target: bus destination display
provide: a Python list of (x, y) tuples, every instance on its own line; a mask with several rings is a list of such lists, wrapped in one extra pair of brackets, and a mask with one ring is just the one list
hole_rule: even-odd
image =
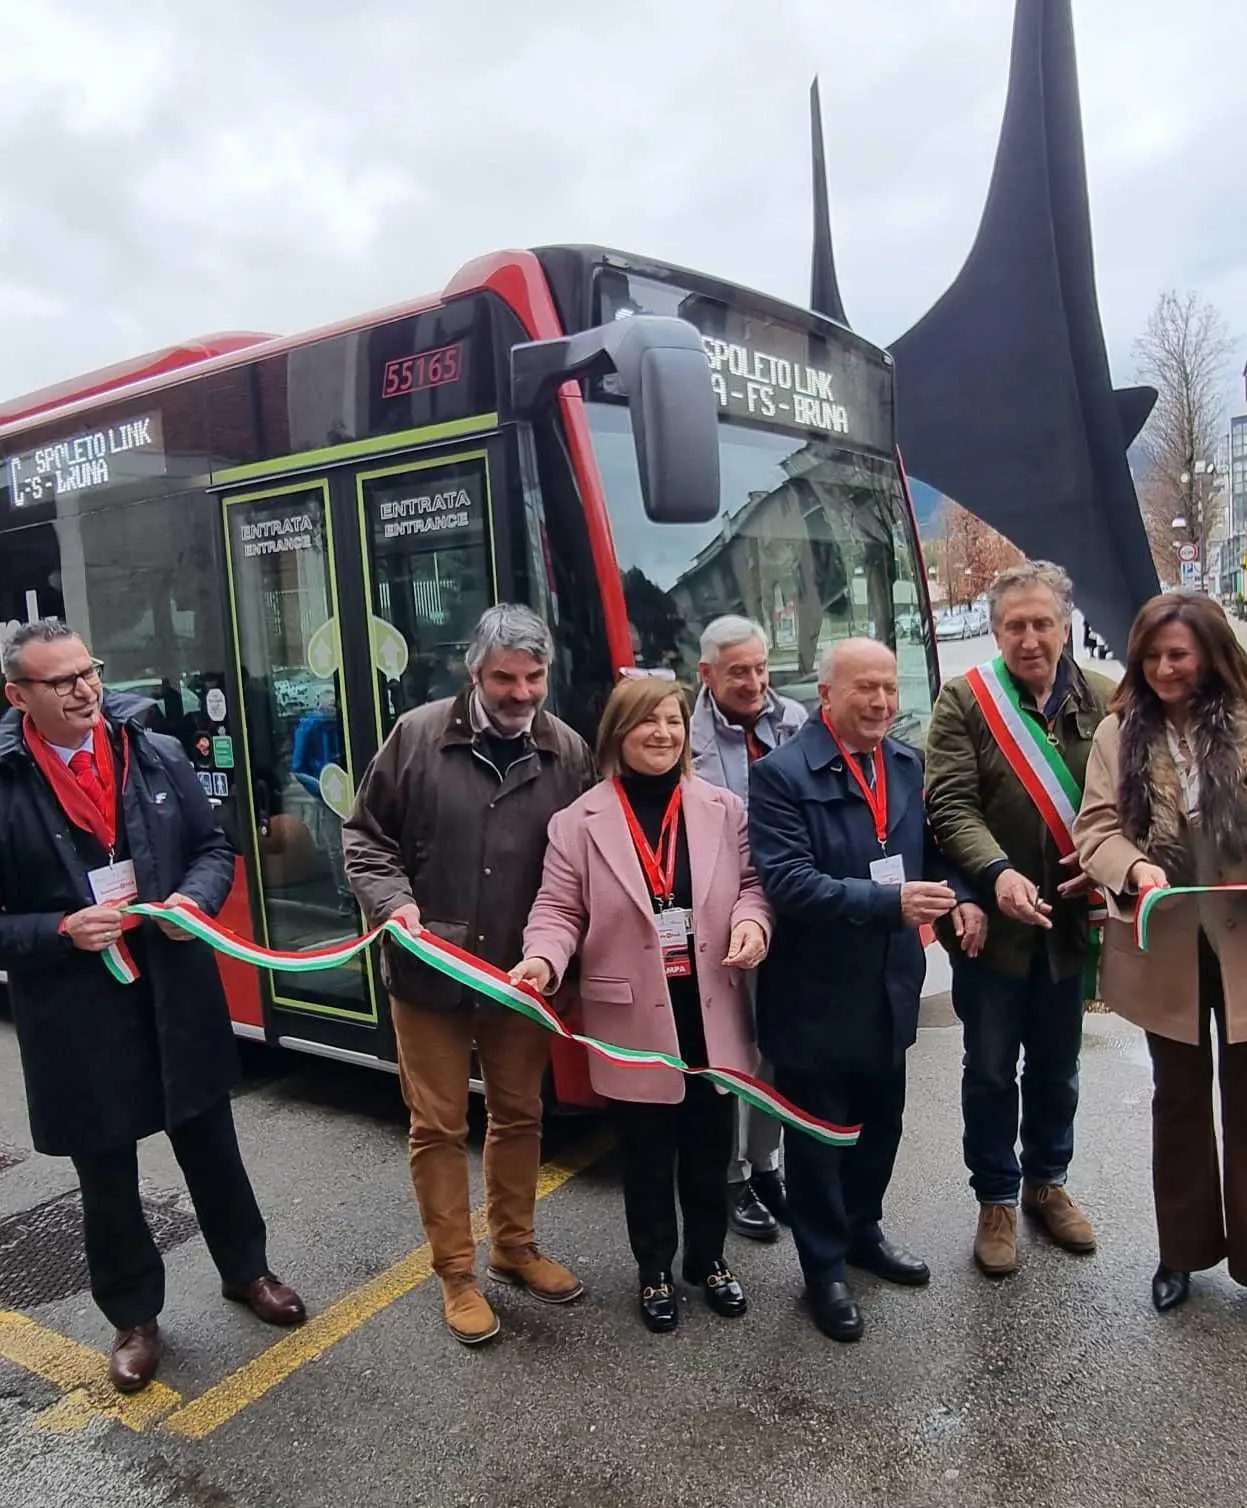
[[(849, 333), (821, 333), (657, 279), (611, 269), (598, 275), (599, 318), (602, 323), (639, 313), (676, 317), (691, 323), (701, 335), (715, 393), (722, 415), (826, 438), (834, 442), (890, 453), (894, 447), (890, 370), (878, 353)], [(600, 383), (601, 392), (613, 392), (609, 377)]]
[(12, 507), (21, 507), (50, 502), (61, 497), (91, 493), (110, 486), (164, 474), (166, 464), (160, 415), (153, 414), (88, 431), (7, 458), (6, 469)]
[(712, 373), (712, 385), (722, 409), (755, 418), (788, 420), (798, 427), (846, 436), (850, 433), (849, 410), (844, 403), (837, 401), (835, 379), (830, 371), (716, 336), (702, 335), (702, 341)]

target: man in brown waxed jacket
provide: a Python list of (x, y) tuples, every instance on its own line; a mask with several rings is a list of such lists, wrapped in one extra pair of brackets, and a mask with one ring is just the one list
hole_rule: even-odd
[(965, 1158), (980, 1208), (973, 1255), (984, 1273), (999, 1278), (1015, 1269), (1017, 1204), (1040, 1222), (1059, 1246), (1086, 1254), (1096, 1247), (1092, 1227), (1064, 1189), (1073, 1144), (1090, 928), (1086, 877), (1080, 874), (1068, 834), (1058, 843), (1050, 824), (1078, 809), (1091, 742), (1113, 688), (1108, 679), (1079, 669), (1068, 654), (1072, 587), (1066, 572), (1047, 561), (1024, 561), (999, 575), (988, 593), (1000, 658), (944, 685), (934, 710), (926, 746), (927, 812), (942, 853), (978, 890), (988, 911), (986, 939), (970, 950), (939, 929), (952, 957), (954, 1007), (963, 1026), (965, 1049), (962, 1086)]
[[(404, 713), (367, 770), (343, 833), (346, 874), (369, 923), (402, 917), (502, 968), (522, 957), (522, 932), (541, 880), (550, 817), (576, 799), (594, 779), (590, 751), (576, 732), (543, 710), (552, 645), (547, 625), (524, 606), (498, 605), (482, 615), (466, 655), (471, 684), (461, 695)], [(500, 1329), (495, 1313), (477, 1287), (465, 1148), (471, 1055), (475, 1045), (485, 1083), (488, 1127), (483, 1157), (491, 1241), (490, 1277), (519, 1286), (548, 1303), (568, 1303), (584, 1291), (575, 1275), (537, 1250), (533, 1228), (548, 1034), (533, 1021), (488, 1003), (384, 940), (382, 972), (391, 1000), (402, 1088), (411, 1116), (410, 1161), (413, 1184), (443, 1292), (448, 1328), (469, 1346), (491, 1339)]]

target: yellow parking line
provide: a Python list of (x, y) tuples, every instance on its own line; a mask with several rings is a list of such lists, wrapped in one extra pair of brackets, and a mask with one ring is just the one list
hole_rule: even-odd
[(57, 1432), (71, 1432), (85, 1427), (93, 1418), (106, 1417), (136, 1431), (147, 1428), (182, 1403), (180, 1394), (156, 1381), (142, 1393), (130, 1396), (117, 1393), (107, 1378), (108, 1360), (103, 1354), (48, 1329), (21, 1313), (0, 1312), (0, 1355), (60, 1388), (67, 1395), (38, 1418), (39, 1427)]
[[(192, 1439), (203, 1439), (305, 1365), (316, 1358), (433, 1275), (431, 1248), (425, 1244), (302, 1325), (212, 1388), (166, 1417), (161, 1428)], [(611, 1142), (606, 1135), (593, 1135), (565, 1160), (544, 1164), (539, 1175), (537, 1198), (546, 1197), (602, 1155)], [(475, 1212), (472, 1225), (478, 1241), (485, 1233), (484, 1211)]]

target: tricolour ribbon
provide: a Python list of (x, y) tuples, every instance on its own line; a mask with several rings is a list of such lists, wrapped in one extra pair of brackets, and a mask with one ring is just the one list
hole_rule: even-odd
[[(692, 1068), (679, 1057), (656, 1051), (621, 1047), (571, 1031), (543, 997), (530, 986), (514, 984), (505, 972), (427, 931), (414, 931), (393, 917), (365, 934), (333, 945), (296, 952), (275, 951), (238, 936), (193, 905), (137, 902), (123, 908), (124, 913), (172, 923), (225, 956), (243, 963), (283, 973), (309, 973), (344, 966), (385, 934), (423, 963), (492, 1001), (521, 1014), (554, 1034), (579, 1045), (617, 1066), (642, 1069), (669, 1068), (691, 1077), (702, 1077), (765, 1113), (829, 1146), (846, 1147), (856, 1144), (861, 1126), (841, 1126), (810, 1116), (756, 1076), (723, 1067)], [(121, 984), (133, 983), (133, 976), (120, 971), (106, 952), (105, 964)]]
[(1247, 892), (1247, 883), (1232, 884), (1192, 886), (1154, 887), (1143, 892), (1139, 898), (1134, 917), (1134, 934), (1137, 947), (1144, 952), (1148, 951), (1151, 916), (1159, 904), (1169, 899), (1221, 892)]

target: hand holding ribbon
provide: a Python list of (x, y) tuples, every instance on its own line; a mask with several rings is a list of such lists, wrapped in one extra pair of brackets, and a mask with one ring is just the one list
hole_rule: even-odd
[(1156, 907), (1167, 900), (1211, 894), (1247, 894), (1247, 883), (1235, 883), (1216, 885), (1171, 886), (1166, 883), (1147, 885), (1148, 870), (1163, 876), (1163, 872), (1156, 866), (1138, 864), (1132, 872), (1132, 879), (1138, 874), (1139, 898), (1135, 911), (1134, 928), (1136, 946), (1143, 952), (1148, 952), (1151, 919)]

